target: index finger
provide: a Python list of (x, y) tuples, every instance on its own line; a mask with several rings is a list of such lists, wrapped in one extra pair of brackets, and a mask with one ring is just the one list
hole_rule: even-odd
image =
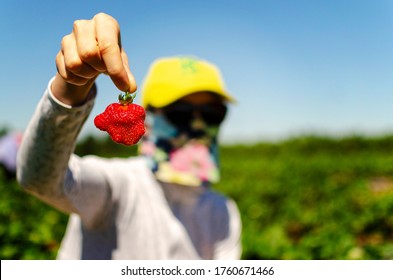
[(96, 34), (97, 42), (100, 54), (105, 65), (107, 70), (107, 72), (114, 83), (119, 90), (124, 91), (129, 90), (130, 86), (130, 80), (123, 61), (121, 53), (120, 31), (120, 27), (115, 19), (107, 15), (103, 14), (100, 14), (94, 17), (96, 28)]

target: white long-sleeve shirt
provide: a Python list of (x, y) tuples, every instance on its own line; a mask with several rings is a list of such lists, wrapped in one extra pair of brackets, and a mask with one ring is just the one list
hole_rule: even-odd
[(64, 238), (58, 254), (58, 259), (239, 259), (241, 252), (240, 238), (241, 232), (240, 216), (236, 204), (230, 199), (209, 189), (180, 186), (158, 183), (143, 157), (119, 158), (107, 159), (94, 156), (78, 157), (73, 152), (78, 134), (93, 106), (94, 97), (80, 107), (67, 106), (56, 100), (50, 91), (50, 82), (26, 130), (18, 156), (18, 180), (25, 189), (47, 203), (60, 210), (71, 214)]

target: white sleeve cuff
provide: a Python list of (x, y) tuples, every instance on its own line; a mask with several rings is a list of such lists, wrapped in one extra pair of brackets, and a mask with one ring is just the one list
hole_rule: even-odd
[[(51, 90), (51, 86), (55, 77), (53, 77), (49, 82), (47, 88), (48, 93), (50, 98), (51, 99), (56, 103), (62, 107), (69, 109), (75, 108), (76, 107), (80, 107), (84, 105), (84, 104), (77, 106), (73, 106), (64, 103), (54, 96), (53, 92)], [(94, 84), (93, 86), (89, 93), (87, 98), (86, 103), (89, 103), (90, 101), (95, 99), (96, 95), (96, 89)]]
[(68, 109), (71, 109), (72, 107), (73, 106), (64, 103), (57, 99), (53, 94), (51, 90), (51, 86), (55, 77), (53, 77), (49, 82), (47, 88), (50, 98), (59, 105)]

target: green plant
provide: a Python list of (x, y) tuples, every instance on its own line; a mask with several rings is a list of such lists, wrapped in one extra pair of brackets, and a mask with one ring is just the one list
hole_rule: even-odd
[[(241, 213), (243, 226), (242, 241), (243, 259), (393, 259), (393, 164), (393, 136), (389, 136), (370, 138), (355, 136), (339, 139), (311, 136), (304, 136), (280, 142), (249, 145), (222, 146), (220, 150), (222, 181), (213, 187), (236, 200)], [(2, 195), (0, 201), (0, 259), (54, 259), (68, 220), (66, 215), (57, 211), (22, 191), (15, 181), (8, 182), (0, 175), (0, 191)], [(115, 144), (109, 137), (99, 139), (90, 136), (78, 142), (76, 150), (78, 155), (93, 154), (108, 157), (118, 156), (125, 157), (135, 155), (138, 148)]]

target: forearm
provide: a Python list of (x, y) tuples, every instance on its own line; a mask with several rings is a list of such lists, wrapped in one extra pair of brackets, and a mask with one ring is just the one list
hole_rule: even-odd
[[(26, 190), (33, 193), (48, 203), (68, 212), (73, 211), (72, 207), (68, 202), (64, 194), (63, 185), (63, 180), (68, 168), (69, 159), (74, 149), (78, 134), (84, 122), (88, 116), (93, 106), (93, 100), (88, 101), (82, 106), (68, 108), (57, 103), (50, 93), (51, 83), (37, 107), (33, 117), (30, 122), (25, 133), (18, 155), (17, 177), (20, 183)], [(90, 95), (95, 95), (95, 87), (93, 87)]]

